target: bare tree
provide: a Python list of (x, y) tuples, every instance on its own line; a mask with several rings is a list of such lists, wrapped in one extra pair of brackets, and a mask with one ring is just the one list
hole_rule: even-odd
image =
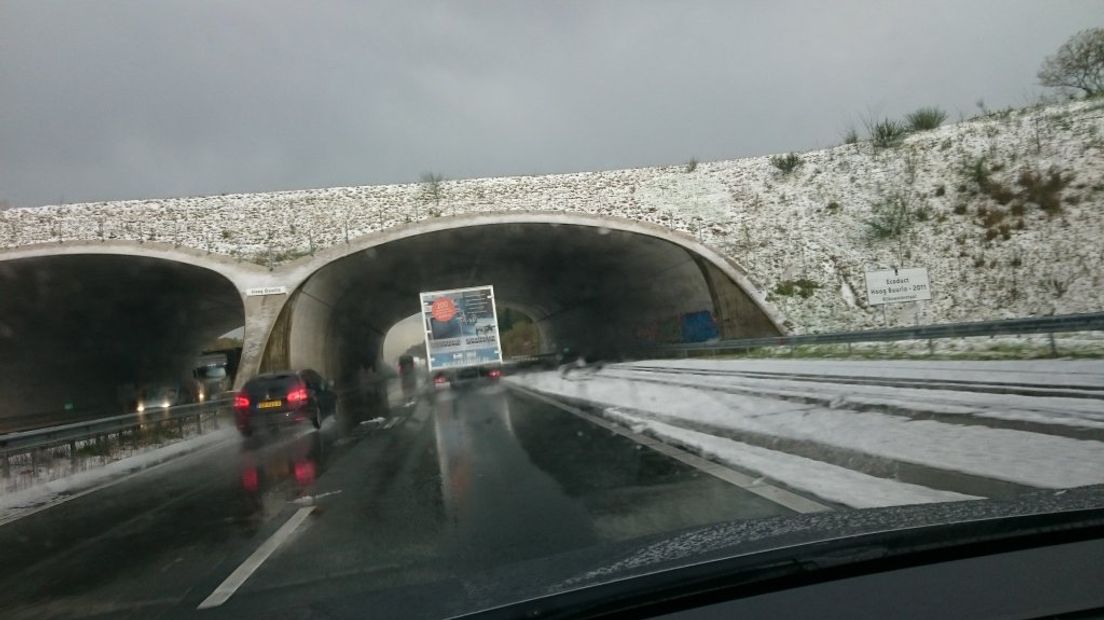
[(431, 203), (434, 205), (436, 214), (440, 216), (440, 202), (444, 197), (444, 189), (443, 187), (444, 179), (443, 175), (430, 172), (422, 175), (421, 179), (422, 183), (422, 191), (421, 198), (427, 204)]
[(1078, 89), (1088, 96), (1094, 96), (1104, 93), (1104, 28), (1093, 28), (1079, 31), (1063, 44), (1054, 55), (1046, 58), (1037, 74), (1041, 84), (1049, 87)]

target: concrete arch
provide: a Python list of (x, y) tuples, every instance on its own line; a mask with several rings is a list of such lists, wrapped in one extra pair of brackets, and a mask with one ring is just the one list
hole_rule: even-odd
[[(445, 239), (448, 235), (487, 234), (491, 231), (524, 231), (547, 238), (551, 231), (563, 228), (559, 240), (579, 238), (581, 231), (592, 231), (591, 249), (631, 244), (668, 248), (665, 253), (680, 252), (679, 268), (681, 275), (700, 279), (699, 293), (708, 290), (708, 304), (719, 318), (731, 317), (731, 325), (719, 324), (722, 337), (784, 333), (783, 321), (739, 269), (720, 254), (684, 234), (648, 224), (618, 218), (547, 212), (510, 212), (477, 214), (439, 218), (362, 237), (283, 266), (278, 271), (291, 292), (265, 342), (265, 354), (255, 360), (258, 371), (284, 366), (311, 365), (326, 373), (337, 365), (334, 351), (326, 348), (333, 338), (334, 318), (350, 286), (380, 287), (379, 296), (416, 302), (416, 290), (395, 290), (396, 284), (377, 274), (373, 284), (356, 280), (358, 272), (349, 261), (359, 261), (360, 266), (369, 269), (372, 262), (383, 263), (396, 248), (406, 248), (406, 260), (432, 255), (434, 247), (425, 245), (431, 239)], [(362, 332), (354, 339), (347, 333), (340, 340), (380, 340), (390, 327), (359, 316), (355, 321)], [(546, 343), (553, 322), (562, 327), (568, 323), (586, 322), (590, 317), (568, 319), (551, 312), (542, 317), (539, 327)], [(504, 292), (499, 296), (504, 304), (541, 309), (539, 299), (512, 298)], [(619, 277), (617, 273), (600, 274), (611, 281)], [(416, 286), (439, 287), (419, 279)], [(407, 275), (400, 286), (417, 279)], [(621, 267), (631, 266), (631, 258), (625, 258)], [(403, 265), (391, 259), (390, 268)], [(644, 281), (635, 288), (646, 288), (650, 284)], [(402, 316), (389, 316), (385, 320), (400, 320)], [(516, 259), (517, 241), (512, 250)]]
[(187, 247), (155, 242), (112, 240), (103, 242), (85, 241), (36, 244), (0, 250), (0, 262), (37, 257), (79, 255), (112, 255), (153, 258), (194, 266), (212, 271), (227, 279), (240, 291), (250, 287), (270, 285), (281, 278), (262, 267), (249, 263), (244, 263), (228, 256), (209, 253)]
[(724, 256), (685, 233), (644, 222), (611, 216), (596, 216), (587, 214), (538, 211), (527, 212), (510, 211), (506, 212), (471, 214), (434, 218), (352, 239), (348, 244), (332, 246), (309, 257), (304, 257), (279, 268), (293, 287), (297, 288), (319, 270), (342, 258), (395, 241), (425, 234), (461, 228), (497, 224), (528, 224), (573, 225), (638, 234), (662, 240), (679, 246), (691, 253), (701, 257), (740, 287), (781, 334), (786, 332), (784, 317), (751, 282), (745, 273)]

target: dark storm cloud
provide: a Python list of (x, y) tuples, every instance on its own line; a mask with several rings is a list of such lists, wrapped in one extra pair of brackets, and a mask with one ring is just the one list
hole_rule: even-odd
[(0, 3), (0, 197), (18, 205), (411, 181), (430, 169), (454, 178), (625, 167), (806, 149), (837, 143), (843, 128), (866, 113), (901, 114), (922, 105), (940, 104), (953, 116), (972, 112), (979, 97), (992, 107), (1025, 104), (1039, 93), (1034, 74), (1041, 60), (1076, 30), (1104, 22), (1104, 3), (1035, 1), (941, 2), (528, 2), (346, 3), (260, 2), (31, 2)]

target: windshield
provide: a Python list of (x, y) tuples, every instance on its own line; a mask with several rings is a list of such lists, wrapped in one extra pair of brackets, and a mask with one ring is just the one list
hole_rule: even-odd
[(220, 366), (208, 366), (199, 370), (199, 373), (202, 378), (209, 379), (219, 379), (227, 377), (227, 372), (225, 368)]
[[(155, 3), (6, 1), (0, 9), (0, 611), (0, 618), (330, 615), (443, 618), (737, 556), (842, 545), (860, 535), (1099, 507), (1104, 463), (1104, 1), (621, 2), (216, 3), (164, 0)], [(826, 564), (786, 559), (813, 572)]]

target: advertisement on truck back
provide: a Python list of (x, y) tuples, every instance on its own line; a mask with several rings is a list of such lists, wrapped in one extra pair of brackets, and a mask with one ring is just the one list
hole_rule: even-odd
[(431, 371), (502, 362), (502, 358), (494, 297), (493, 286), (487, 285), (453, 290), (420, 293), (428, 364)]

